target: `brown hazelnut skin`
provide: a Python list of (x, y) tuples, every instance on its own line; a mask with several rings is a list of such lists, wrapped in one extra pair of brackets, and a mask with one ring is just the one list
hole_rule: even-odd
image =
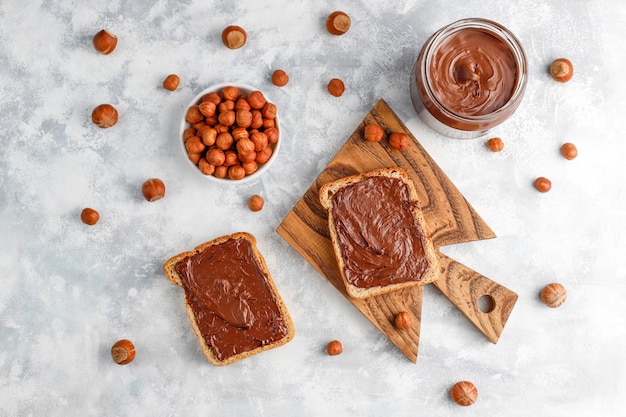
[(92, 226), (96, 224), (99, 220), (99, 213), (95, 210), (91, 208), (84, 208), (81, 213), (81, 221), (86, 224)]
[(253, 195), (249, 199), (247, 204), (249, 209), (254, 212), (257, 212), (262, 210), (264, 205), (264, 199), (259, 195)]
[(245, 170), (241, 165), (237, 164), (233, 165), (228, 168), (228, 177), (233, 180), (240, 180), (245, 177)]
[(285, 86), (288, 82), (289, 81), (289, 77), (287, 73), (283, 70), (280, 69), (273, 71), (271, 79), (272, 83), (276, 86), (281, 87)]
[(394, 323), (397, 328), (401, 330), (409, 330), (412, 326), (412, 318), (410, 314), (406, 311), (401, 311), (396, 315), (394, 319)]
[(120, 365), (124, 365), (128, 364), (134, 360), (135, 356), (135, 347), (131, 341), (123, 339), (114, 343), (111, 349), (111, 355), (115, 363)]
[(144, 197), (147, 201), (152, 202), (156, 201), (164, 197), (165, 193), (165, 185), (160, 179), (156, 178), (150, 178), (143, 183), (142, 188), (142, 193)]
[(326, 28), (329, 33), (333, 35), (339, 36), (345, 34), (349, 29), (351, 25), (351, 20), (349, 16), (345, 12), (339, 11), (335, 11), (328, 16), (326, 23)]
[(494, 138), (489, 138), (491, 139), (487, 140), (486, 145), (490, 151), (494, 152), (498, 152), (502, 151), (504, 147), (504, 143), (501, 138), (497, 137)]
[(329, 342), (326, 350), (328, 355), (333, 356), (341, 354), (343, 352), (343, 348), (341, 342), (337, 340), (332, 340), (334, 341)]
[(117, 37), (106, 30), (103, 29), (96, 34), (93, 38), (92, 42), (94, 47), (96, 51), (102, 54), (107, 55), (111, 53), (115, 50), (117, 43)]
[(175, 74), (171, 74), (167, 76), (163, 82), (163, 87), (167, 90), (171, 91), (175, 91), (178, 87), (180, 83), (180, 79), (178, 75)]
[(389, 143), (393, 148), (400, 149), (405, 149), (408, 145), (408, 137), (405, 133), (401, 133), (395, 132), (389, 135)]
[(562, 284), (556, 283), (550, 283), (543, 288), (540, 294), (540, 298), (545, 305), (551, 308), (556, 308), (562, 305), (566, 300), (567, 296), (567, 292), (565, 288)]
[(249, 94), (249, 95), (247, 100), (249, 105), (250, 105), (251, 109), (259, 110), (263, 108), (267, 102), (266, 99), (261, 91), (254, 91)]
[(544, 177), (538, 177), (534, 182), (534, 187), (540, 192), (545, 193), (549, 191), (550, 191), (552, 185), (550, 180)]
[(461, 406), (469, 406), (475, 403), (477, 399), (478, 395), (478, 391), (476, 387), (472, 382), (466, 381), (460, 381), (453, 385), (450, 391), (450, 396), (454, 402)]
[(225, 28), (222, 33), (222, 41), (225, 46), (230, 49), (237, 49), (242, 47), (246, 43), (247, 37), (246, 31), (242, 28), (238, 26), (232, 25)]
[(96, 107), (92, 112), (92, 120), (94, 124), (101, 128), (108, 128), (113, 126), (117, 123), (118, 119), (118, 113), (116, 109), (112, 105), (108, 104), (101, 104)]
[(561, 147), (560, 151), (564, 158), (568, 160), (572, 160), (576, 158), (578, 156), (578, 152), (576, 146), (572, 143), (564, 143)]
[(368, 141), (375, 142), (380, 142), (384, 136), (384, 132), (382, 128), (378, 125), (374, 124), (369, 124), (365, 127), (364, 132), (364, 139)]
[(568, 82), (573, 76), (574, 71), (572, 63), (568, 59), (564, 58), (558, 58), (551, 63), (550, 68), (550, 74), (552, 78), (556, 81), (563, 83)]
[(343, 94), (345, 90), (345, 86), (342, 80), (341, 80), (337, 78), (332, 78), (329, 82), (327, 86), (327, 90), (332, 96), (339, 97)]

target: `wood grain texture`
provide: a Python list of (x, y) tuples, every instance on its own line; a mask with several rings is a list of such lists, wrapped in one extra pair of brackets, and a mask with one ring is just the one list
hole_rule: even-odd
[[(426, 224), (441, 262), (440, 277), (435, 284), (452, 303), (494, 344), (499, 338), (517, 298), (515, 293), (440, 253), (438, 248), (447, 245), (496, 237), (493, 232), (385, 102), (382, 98), (367, 115), (339, 151), (277, 228), (277, 232), (330, 282), (413, 362), (417, 360), (423, 288), (419, 286), (363, 299), (354, 299), (348, 296), (340, 276), (328, 231), (327, 214), (320, 204), (318, 194), (320, 187), (326, 183), (350, 175), (382, 168), (398, 166), (404, 168), (415, 185), (422, 208)], [(404, 132), (410, 137), (409, 146), (402, 151), (390, 147), (386, 139), (378, 143), (364, 141), (363, 132), (366, 125), (372, 123), (380, 125), (385, 132)], [(413, 328), (408, 331), (398, 331), (393, 324), (393, 319), (398, 311), (409, 311), (413, 316)], [(478, 299), (485, 294), (492, 298), (495, 306), (491, 312), (485, 313), (478, 308)]]

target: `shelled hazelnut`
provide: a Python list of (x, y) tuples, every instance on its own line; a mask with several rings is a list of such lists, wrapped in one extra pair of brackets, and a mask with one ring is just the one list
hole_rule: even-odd
[(389, 143), (393, 148), (400, 149), (405, 149), (408, 145), (408, 136), (404, 133), (398, 132), (394, 132), (389, 135)]
[(345, 86), (342, 80), (337, 78), (332, 78), (329, 82), (327, 86), (327, 89), (330, 94), (336, 97), (340, 97), (344, 92), (345, 90)]
[(142, 193), (144, 197), (147, 201), (152, 202), (156, 201), (164, 197), (165, 193), (165, 186), (162, 180), (155, 178), (150, 178), (143, 183), (142, 188)]
[(493, 152), (498, 152), (502, 151), (504, 147), (504, 143), (501, 138), (497, 137), (493, 137), (486, 141), (486, 146)]
[(454, 402), (461, 406), (469, 406), (475, 403), (477, 399), (478, 395), (478, 391), (476, 387), (472, 382), (466, 381), (460, 381), (453, 385), (450, 391), (450, 396)]
[(264, 199), (259, 195), (252, 195), (248, 201), (248, 206), (251, 211), (256, 212), (260, 211), (263, 209), (264, 203)]
[(576, 146), (572, 143), (564, 143), (561, 147), (560, 151), (563, 157), (568, 160), (572, 160), (576, 158), (578, 155), (578, 151)]
[(384, 135), (384, 131), (379, 125), (375, 124), (367, 124), (364, 130), (364, 140), (372, 142), (380, 142)]
[(551, 190), (552, 185), (550, 180), (544, 177), (538, 177), (534, 182), (534, 187), (540, 192), (545, 193)]
[(92, 120), (94, 124), (101, 128), (108, 128), (113, 126), (117, 123), (118, 119), (118, 113), (115, 107), (109, 104), (101, 104), (96, 107), (92, 112)]
[(81, 221), (86, 224), (91, 226), (96, 224), (99, 220), (99, 213), (95, 210), (91, 208), (84, 208), (81, 212)]
[(284, 86), (288, 83), (289, 79), (289, 78), (288, 74), (283, 70), (279, 69), (273, 72), (271, 77), (272, 83), (276, 86), (280, 87)]
[(136, 352), (134, 344), (130, 340), (124, 339), (115, 342), (111, 349), (111, 355), (115, 363), (120, 365), (124, 365), (128, 364), (134, 360)]
[(567, 292), (565, 288), (562, 284), (558, 283), (550, 283), (543, 288), (540, 294), (540, 298), (545, 305), (551, 308), (555, 308), (560, 306), (566, 301), (567, 297)]
[(327, 346), (327, 354), (331, 356), (339, 355), (343, 352), (343, 348), (341, 342), (337, 340), (332, 340), (334, 341), (329, 342)]
[(163, 82), (163, 87), (167, 90), (171, 91), (175, 91), (178, 87), (180, 83), (180, 79), (178, 75), (175, 74), (171, 74), (167, 76)]
[(99, 53), (107, 55), (111, 53), (115, 50), (118, 41), (117, 37), (106, 30), (103, 29), (97, 33), (93, 38), (92, 42), (95, 49)]
[(409, 330), (412, 326), (412, 318), (410, 314), (406, 311), (401, 311), (395, 316), (394, 321), (396, 327), (401, 330)]

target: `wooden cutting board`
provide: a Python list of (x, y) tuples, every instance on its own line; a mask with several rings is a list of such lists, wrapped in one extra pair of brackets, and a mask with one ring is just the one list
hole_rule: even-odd
[[(491, 238), (495, 238), (495, 234), (470, 205), (459, 191), (428, 154), (384, 100), (380, 99), (339, 151), (277, 228), (277, 232), (331, 283), (411, 360), (416, 363), (419, 344), (423, 288), (419, 286), (362, 299), (351, 298), (347, 293), (341, 279), (329, 235), (327, 215), (318, 198), (318, 191), (325, 183), (347, 176), (380, 168), (398, 166), (406, 170), (416, 187), (426, 223), (435, 247), (440, 265), (438, 279), (434, 284), (493, 344), (498, 341), (518, 295), (486, 277), (442, 254), (439, 250), (442, 246)], [(380, 125), (385, 132), (404, 132), (410, 137), (409, 146), (402, 151), (390, 147), (386, 138), (378, 143), (365, 141), (362, 136), (365, 126), (372, 123)], [(409, 311), (413, 318), (413, 327), (407, 331), (399, 331), (393, 324), (394, 316), (401, 311)]]

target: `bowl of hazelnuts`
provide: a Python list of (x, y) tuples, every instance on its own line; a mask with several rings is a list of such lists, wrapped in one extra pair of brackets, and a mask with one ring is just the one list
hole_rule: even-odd
[(228, 183), (249, 181), (257, 178), (268, 169), (275, 158), (280, 146), (280, 126), (276, 106), (268, 100), (262, 92), (249, 85), (236, 83), (226, 83), (212, 86), (200, 92), (187, 107), (180, 128), (180, 142), (186, 158), (195, 170), (214, 182)]

